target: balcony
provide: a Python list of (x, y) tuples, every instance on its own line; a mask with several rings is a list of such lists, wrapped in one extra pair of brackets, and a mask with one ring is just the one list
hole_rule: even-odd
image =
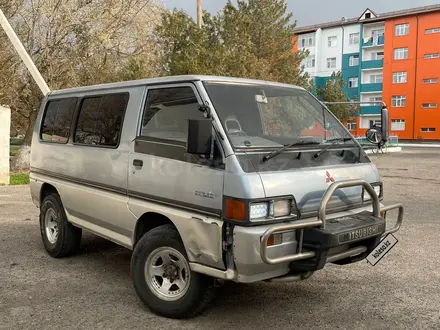
[(381, 83), (368, 83), (366, 84), (362, 84), (361, 87), (361, 93), (372, 92), (382, 92), (382, 88), (383, 84)]
[(384, 35), (379, 36), (366, 38), (363, 41), (363, 47), (382, 47), (384, 44)]
[(374, 106), (362, 106), (361, 105), (359, 114), (362, 115), (380, 115), (381, 113), (381, 106), (376, 106), (376, 105)]
[(378, 59), (380, 60), (372, 60), (362, 61), (361, 67), (362, 65), (362, 70), (369, 69), (378, 69), (383, 68), (383, 59)]

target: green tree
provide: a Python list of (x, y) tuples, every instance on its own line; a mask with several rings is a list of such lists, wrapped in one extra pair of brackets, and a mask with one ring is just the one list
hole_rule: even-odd
[(162, 24), (156, 29), (157, 35), (158, 50), (163, 62), (162, 73), (166, 75), (197, 74), (232, 76), (268, 80), (300, 85), (309, 88), (309, 76), (302, 71), (301, 62), (306, 56), (305, 52), (293, 52), (293, 43), (292, 39), (295, 24), (291, 24), (293, 14), (287, 13), (286, 0), (238, 0), (236, 6), (229, 0), (223, 10), (214, 16), (204, 12), (202, 29), (198, 28), (196, 22), (184, 12), (177, 10), (165, 12), (162, 17)]
[[(318, 97), (321, 101), (328, 102), (349, 102), (350, 100), (344, 91), (346, 84), (344, 80), (341, 72), (333, 72), (330, 78), (326, 82), (325, 87), (319, 86), (317, 88), (316, 93)], [(359, 110), (359, 106), (354, 104), (353, 105), (347, 104), (329, 104), (328, 107), (333, 114), (342, 122), (346, 122), (350, 118), (354, 116)]]

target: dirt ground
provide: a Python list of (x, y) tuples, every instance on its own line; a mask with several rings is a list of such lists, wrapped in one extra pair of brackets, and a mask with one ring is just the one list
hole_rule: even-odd
[(385, 188), (385, 203), (403, 202), (405, 209), (404, 224), (396, 236), (400, 241), (374, 268), (365, 261), (342, 267), (331, 264), (306, 281), (284, 284), (261, 283), (245, 285), (227, 284), (219, 291), (215, 300), (204, 314), (194, 319), (179, 321), (158, 317), (147, 310), (137, 297), (132, 286), (129, 271), (131, 252), (90, 234), (85, 233), (80, 254), (61, 260), (51, 259), (43, 250), (38, 225), (38, 211), (31, 202), (28, 186), (12, 187), (0, 187), (0, 329), (259, 329), (438, 329), (440, 325), (440, 249), (439, 245), (440, 229), (440, 149), (406, 149), (402, 152), (371, 157), (380, 169)]

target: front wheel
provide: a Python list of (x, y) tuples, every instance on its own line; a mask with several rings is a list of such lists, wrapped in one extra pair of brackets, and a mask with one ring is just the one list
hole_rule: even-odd
[(213, 279), (198, 273), (191, 272), (185, 249), (178, 233), (173, 225), (163, 225), (148, 232), (140, 239), (133, 252), (131, 263), (131, 269), (133, 284), (138, 295), (143, 302), (150, 310), (159, 315), (171, 318), (186, 318), (195, 316), (201, 313), (214, 296), (214, 290)]

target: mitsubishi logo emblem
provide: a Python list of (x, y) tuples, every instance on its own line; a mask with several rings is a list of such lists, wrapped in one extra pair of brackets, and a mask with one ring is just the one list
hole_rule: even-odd
[(333, 177), (332, 177), (328, 171), (326, 171), (326, 183), (334, 182), (335, 181)]

